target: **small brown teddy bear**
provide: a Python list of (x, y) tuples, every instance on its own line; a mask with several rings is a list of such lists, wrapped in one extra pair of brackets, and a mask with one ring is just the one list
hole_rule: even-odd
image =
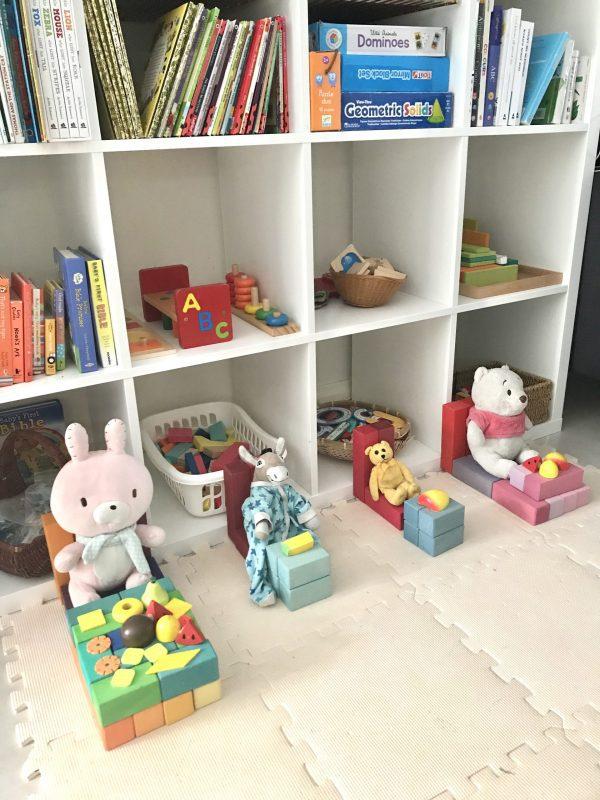
[(376, 503), (381, 492), (391, 505), (400, 506), (404, 501), (420, 493), (420, 487), (416, 484), (415, 479), (408, 467), (394, 457), (393, 449), (387, 441), (382, 441), (365, 449), (365, 453), (373, 465), (370, 475), (369, 486), (371, 497)]

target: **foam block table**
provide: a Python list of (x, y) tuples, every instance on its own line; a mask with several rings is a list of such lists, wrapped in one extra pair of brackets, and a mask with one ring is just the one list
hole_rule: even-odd
[[(204, 706), (221, 698), (221, 687), (217, 654), (208, 639), (193, 647), (172, 642), (163, 643), (162, 658), (178, 654), (187, 664), (173, 667), (171, 662), (161, 664), (161, 657), (155, 658), (149, 648), (159, 643), (155, 638), (137, 655), (141, 660), (136, 665), (128, 659), (120, 634), (121, 625), (115, 621), (111, 612), (116, 603), (125, 599), (141, 599), (146, 584), (108, 596), (79, 607), (67, 609), (66, 616), (74, 646), (73, 652), (79, 667), (82, 681), (98, 726), (105, 749), (110, 750), (166, 724), (172, 724)], [(157, 581), (168, 594), (170, 601), (184, 599), (166, 576)], [(85, 615), (98, 610), (102, 612), (98, 625), (88, 628)], [(117, 669), (121, 673), (118, 679), (113, 678)], [(189, 611), (188, 616), (196, 622)]]
[(583, 485), (574, 490), (540, 500), (536, 500), (511, 484), (510, 480), (500, 480), (493, 484), (492, 499), (532, 525), (537, 525), (558, 517), (588, 503), (591, 498), (590, 487)]
[(297, 610), (305, 606), (326, 598), (332, 594), (332, 588), (330, 570), (330, 557), (326, 550), (317, 543), (309, 550), (294, 556), (286, 556), (282, 551), (281, 542), (270, 544), (266, 549), (270, 580), (278, 596), (291, 611)]
[(434, 557), (462, 543), (464, 536), (464, 506), (451, 499), (447, 508), (441, 511), (434, 511), (419, 504), (418, 497), (414, 497), (404, 503), (404, 538), (417, 546), (425, 552)]
[(582, 488), (584, 479), (584, 470), (576, 464), (570, 464), (566, 470), (560, 472), (556, 478), (544, 478), (538, 473), (533, 473), (522, 466), (513, 467), (509, 475), (510, 484), (534, 500), (543, 500), (561, 495)]

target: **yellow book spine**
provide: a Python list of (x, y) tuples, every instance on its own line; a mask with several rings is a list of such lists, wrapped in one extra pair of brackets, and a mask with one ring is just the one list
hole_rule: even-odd
[(98, 355), (103, 368), (115, 366), (117, 362), (115, 345), (110, 310), (102, 261), (97, 259), (87, 261), (91, 301), (93, 310), (98, 350)]
[(56, 375), (56, 322), (54, 317), (46, 317), (44, 321), (45, 349), (45, 375)]

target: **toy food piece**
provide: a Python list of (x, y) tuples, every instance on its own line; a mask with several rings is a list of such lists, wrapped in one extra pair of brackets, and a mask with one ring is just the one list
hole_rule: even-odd
[(172, 613), (161, 604), (155, 601), (151, 601), (148, 605), (145, 614), (156, 622), (163, 616)]
[(129, 617), (123, 624), (121, 630), (122, 639), (125, 646), (135, 648), (145, 648), (154, 639), (155, 629), (155, 623), (151, 618), (143, 614), (140, 614)]
[(269, 298), (263, 298), (262, 303), (262, 308), (258, 309), (255, 315), (257, 320), (265, 321), (269, 315), (273, 312), (277, 311), (277, 308), (271, 306)]
[(433, 489), (424, 492), (419, 496), (418, 501), (419, 504), (433, 511), (439, 512), (444, 510), (449, 504), (450, 500), (449, 496), (445, 491)]
[(145, 606), (147, 607), (153, 600), (162, 605), (165, 605), (169, 599), (168, 593), (158, 582), (150, 581), (147, 585), (141, 599)]
[(195, 625), (193, 621), (190, 617), (183, 615), (179, 620), (182, 626), (175, 640), (176, 643), (183, 646), (199, 644), (206, 640), (205, 638), (200, 630)]
[(282, 312), (275, 311), (267, 316), (265, 321), (268, 326), (272, 327), (282, 327), (288, 324), (289, 322), (287, 315)]
[(542, 460), (540, 456), (535, 456), (531, 458), (526, 460), (521, 465), (531, 472), (533, 473), (537, 473), (542, 463)]
[(156, 637), (160, 643), (174, 642), (181, 628), (180, 623), (176, 617), (170, 614), (160, 618), (156, 624)]
[(306, 531), (281, 542), (281, 548), (284, 555), (289, 556), (297, 555), (312, 549), (314, 545), (314, 539), (310, 532)]
[(158, 642), (153, 645), (149, 647), (144, 650), (144, 656), (146, 660), (152, 663), (156, 662), (160, 658), (168, 653), (168, 651), (164, 644)]
[(134, 598), (126, 598), (119, 601), (113, 606), (112, 615), (115, 621), (121, 624), (125, 622), (131, 616), (142, 614), (144, 613), (144, 605), (141, 600)]
[(77, 621), (82, 632), (85, 632), (104, 625), (106, 621), (103, 611), (99, 609), (94, 610), (78, 616)]
[(144, 650), (141, 648), (128, 648), (122, 653), (121, 660), (121, 664), (128, 666), (135, 666), (141, 663), (141, 662), (144, 657)]
[(192, 609), (192, 605), (186, 601), (183, 600), (176, 597), (173, 597), (166, 606), (167, 610), (177, 619), (188, 613), (187, 612)]
[(553, 451), (545, 456), (544, 461), (551, 461), (555, 463), (560, 471), (564, 471), (568, 469), (570, 465), (565, 456), (558, 452)]
[(244, 310), (246, 314), (255, 315), (262, 306), (259, 299), (258, 287), (251, 287), (250, 300), (249, 304), (245, 306)]
[(131, 669), (117, 669), (114, 673), (111, 679), (111, 686), (114, 688), (126, 688), (131, 685), (135, 677), (135, 670)]
[(94, 671), (98, 674), (104, 676), (112, 675), (114, 673), (120, 668), (120, 658), (114, 655), (106, 655), (97, 660), (94, 666)]
[(544, 460), (541, 465), (539, 471), (540, 476), (547, 479), (555, 479), (559, 474), (559, 468), (555, 462), (548, 460)]
[(182, 650), (170, 653), (161, 657), (147, 670), (146, 674), (153, 674), (176, 669), (181, 669), (187, 665), (201, 650), (197, 647), (196, 649)]
[(111, 641), (109, 637), (104, 635), (100, 636), (97, 636), (89, 640), (86, 646), (87, 652), (91, 654), (100, 654), (105, 652), (111, 648)]

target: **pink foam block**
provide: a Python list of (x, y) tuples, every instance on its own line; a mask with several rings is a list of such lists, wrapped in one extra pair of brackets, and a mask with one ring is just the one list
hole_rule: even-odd
[(534, 500), (543, 500), (573, 491), (582, 487), (584, 472), (582, 468), (575, 464), (570, 464), (568, 469), (560, 472), (556, 478), (551, 479), (542, 477), (537, 473), (532, 473), (521, 466), (512, 468), (509, 478), (511, 485), (523, 492)]
[(562, 496), (564, 504), (564, 513), (567, 513), (585, 505), (589, 503), (591, 498), (591, 491), (589, 486), (585, 485), (575, 490), (566, 493)]
[(239, 458), (239, 447), (242, 445), (248, 449), (251, 446), (246, 442), (236, 442), (228, 447), (220, 456), (212, 461), (210, 465), (210, 472), (213, 472), (223, 470), (225, 466), (234, 462)]
[(549, 519), (554, 519), (561, 516), (565, 513), (565, 495), (557, 495), (557, 496), (549, 498), (545, 501), (549, 506)]
[(536, 525), (545, 522), (549, 519), (550, 511), (550, 505), (545, 501), (535, 500), (529, 496), (512, 486), (508, 480), (500, 480), (495, 482), (492, 488), (492, 499), (502, 506), (532, 525)]

